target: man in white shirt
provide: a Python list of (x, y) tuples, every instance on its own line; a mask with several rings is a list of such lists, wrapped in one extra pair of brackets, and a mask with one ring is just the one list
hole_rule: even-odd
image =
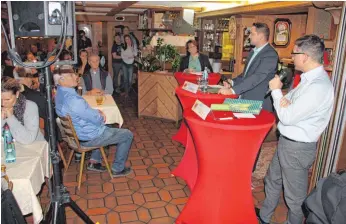
[(301, 206), (307, 195), (308, 181), (308, 171), (315, 159), (318, 139), (328, 124), (332, 113), (334, 101), (334, 90), (329, 78), (321, 63), (324, 50), (324, 44), (318, 36), (314, 35), (305, 35), (295, 41), (295, 45), (292, 53), (292, 57), (294, 61), (295, 69), (302, 71), (300, 84), (294, 89), (284, 96), (281, 91), (282, 84), (277, 74), (269, 83), (269, 87), (272, 91), (273, 102), (279, 121), (278, 128), (281, 134), (276, 152), (273, 158), (265, 178), (265, 189), (266, 197), (260, 211), (256, 210), (260, 223), (269, 223), (276, 207), (278, 204), (282, 187), (284, 188), (284, 195), (288, 208), (287, 224), (301, 224), (304, 218)]

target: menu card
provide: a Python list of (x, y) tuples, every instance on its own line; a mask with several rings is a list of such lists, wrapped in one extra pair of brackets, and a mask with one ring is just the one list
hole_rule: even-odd
[(184, 90), (191, 92), (196, 94), (198, 90), (198, 85), (187, 81), (185, 81), (182, 87)]
[(198, 100), (196, 100), (192, 108), (192, 112), (193, 111), (200, 117), (201, 117), (204, 121), (209, 113), (210, 113), (211, 109), (200, 101)]

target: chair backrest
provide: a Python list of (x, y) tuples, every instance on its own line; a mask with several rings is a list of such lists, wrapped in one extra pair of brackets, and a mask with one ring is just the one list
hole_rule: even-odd
[[(59, 117), (60, 119), (61, 126), (63, 129), (62, 133), (63, 132), (67, 139), (67, 142), (70, 148), (71, 148), (78, 151), (80, 150), (80, 144), (75, 130), (71, 119), (70, 116), (65, 116), (67, 117)], [(66, 141), (65, 138), (64, 140)]]

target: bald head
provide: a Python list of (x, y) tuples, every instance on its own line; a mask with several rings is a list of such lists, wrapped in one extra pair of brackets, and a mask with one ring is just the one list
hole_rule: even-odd
[(99, 66), (100, 61), (100, 57), (96, 54), (91, 54), (88, 59), (88, 62), (91, 68), (93, 69), (97, 69)]

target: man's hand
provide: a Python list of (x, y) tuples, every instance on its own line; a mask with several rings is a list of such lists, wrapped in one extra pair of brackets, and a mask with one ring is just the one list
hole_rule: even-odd
[(231, 79), (226, 80), (228, 81), (223, 81), (223, 83), (224, 87), (230, 89), (231, 88), (231, 84), (230, 84), (231, 82), (232, 84)]
[(13, 114), (13, 107), (11, 108), (1, 108), (4, 110), (1, 112), (4, 112), (6, 117), (7, 118), (11, 117)]
[(2, 120), (3, 120), (7, 118), (7, 113), (5, 108), (2, 108), (1, 115)]
[(96, 88), (94, 88), (86, 93), (89, 95), (100, 95), (104, 94), (104, 91)]
[(283, 85), (278, 75), (274, 75), (276, 76), (269, 82), (269, 86), (270, 90), (281, 89)]
[(280, 101), (280, 107), (285, 108), (287, 108), (291, 103), (289, 100), (284, 97), (282, 97)]
[(221, 88), (218, 93), (224, 95), (233, 95), (234, 94), (232, 89), (230, 88)]
[(103, 122), (105, 123), (106, 121), (106, 115), (100, 110), (98, 110), (100, 114), (103, 118)]

